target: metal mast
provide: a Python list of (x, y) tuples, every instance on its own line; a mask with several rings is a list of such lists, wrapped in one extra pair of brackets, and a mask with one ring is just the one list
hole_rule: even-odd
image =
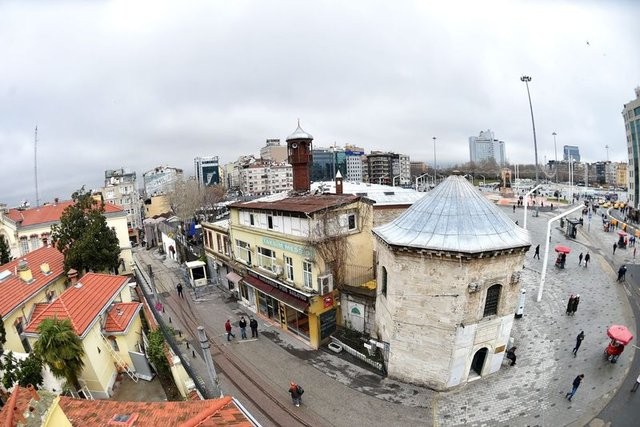
[(34, 171), (35, 181), (36, 203), (36, 207), (39, 207), (39, 198), (38, 179), (37, 158), (37, 151), (38, 133), (38, 129), (36, 125), (35, 129), (34, 146)]

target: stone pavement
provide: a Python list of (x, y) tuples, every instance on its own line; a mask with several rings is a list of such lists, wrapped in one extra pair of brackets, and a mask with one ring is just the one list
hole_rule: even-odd
[[(603, 232), (600, 217), (594, 215), (590, 227), (586, 217), (584, 227), (573, 240), (567, 239), (555, 225), (552, 229), (546, 284), (541, 302), (535, 301), (538, 290), (542, 260), (533, 259), (533, 248), (540, 242), (543, 256), (547, 220), (559, 212), (555, 211), (528, 218), (527, 224), (531, 233), (532, 249), (527, 255), (521, 280), (528, 293), (523, 317), (515, 322), (512, 334), (518, 357), (517, 365), (512, 367), (505, 363), (499, 372), (448, 392), (437, 393), (428, 389), (384, 378), (353, 360), (322, 350), (312, 351), (302, 341), (258, 318), (261, 335), (258, 340), (226, 342), (222, 324), (229, 317), (237, 327), (238, 316), (253, 314), (246, 308), (229, 300), (221, 289), (208, 296), (191, 302), (194, 312), (208, 330), (216, 345), (229, 346), (235, 355), (272, 386), (284, 401), (288, 401), (287, 384), (294, 379), (305, 387), (305, 403), (301, 408), (326, 425), (343, 426), (361, 425), (488, 426), (543, 426), (584, 425), (604, 407), (626, 376), (635, 350), (629, 345), (616, 364), (606, 363), (602, 354), (608, 342), (606, 330), (611, 323), (626, 324), (634, 333), (632, 312), (622, 286), (615, 284), (617, 267), (632, 260), (632, 250), (618, 250), (614, 257), (611, 248), (618, 234)], [(156, 266), (156, 280), (164, 281), (169, 291), (182, 277), (175, 262), (151, 255), (154, 251), (145, 251), (144, 258)], [(558, 243), (572, 248), (565, 270), (556, 269), (553, 248)], [(572, 402), (566, 400), (563, 395), (570, 390), (573, 379), (582, 372), (586, 376)], [(580, 304), (574, 317), (564, 314), (570, 293), (580, 294)], [(576, 336), (583, 329), (586, 337), (575, 359), (571, 353)], [(591, 262), (588, 268), (578, 266), (578, 253), (591, 252)], [(503, 207), (506, 214), (523, 224), (523, 208), (513, 213), (511, 207)], [(223, 390), (242, 399), (221, 376)], [(204, 370), (201, 377), (208, 378)]]

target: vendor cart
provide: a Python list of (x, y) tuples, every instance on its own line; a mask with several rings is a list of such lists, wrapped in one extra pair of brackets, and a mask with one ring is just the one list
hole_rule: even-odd
[(604, 358), (612, 363), (616, 363), (620, 355), (624, 350), (625, 346), (633, 339), (633, 335), (631, 333), (625, 326), (619, 325), (612, 325), (607, 330), (607, 335), (611, 340), (604, 351)]

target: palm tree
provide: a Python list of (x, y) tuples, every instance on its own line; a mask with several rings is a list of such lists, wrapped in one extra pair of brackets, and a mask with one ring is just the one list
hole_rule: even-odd
[(75, 332), (71, 323), (68, 319), (59, 320), (56, 318), (43, 320), (38, 327), (39, 337), (34, 346), (35, 351), (39, 356), (43, 362), (49, 366), (54, 376), (66, 379), (68, 384), (72, 384), (76, 391), (81, 388), (79, 381), (79, 377), (84, 365), (82, 358), (84, 354), (82, 342)]

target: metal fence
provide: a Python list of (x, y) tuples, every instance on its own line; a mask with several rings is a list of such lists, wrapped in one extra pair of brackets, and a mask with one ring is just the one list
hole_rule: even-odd
[[(212, 385), (207, 384), (195, 371), (191, 365), (190, 360), (183, 354), (183, 350), (175, 338), (172, 326), (167, 324), (156, 306), (155, 302), (162, 302), (163, 298), (156, 293), (158, 301), (155, 300), (154, 293), (151, 287), (150, 281), (140, 264), (134, 260), (135, 265), (134, 274), (141, 290), (152, 312), (154, 317), (162, 332), (166, 342), (176, 356), (178, 356), (186, 372), (193, 381), (196, 388), (200, 395), (206, 399), (218, 397), (220, 393), (215, 393), (212, 389)], [(191, 346), (193, 351), (197, 350)]]

